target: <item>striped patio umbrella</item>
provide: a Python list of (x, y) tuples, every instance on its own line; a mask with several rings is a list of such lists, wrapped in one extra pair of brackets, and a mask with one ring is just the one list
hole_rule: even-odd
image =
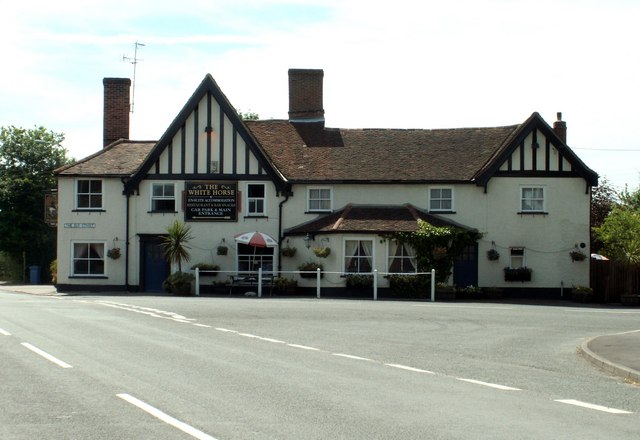
[(255, 231), (238, 234), (234, 237), (236, 242), (246, 244), (255, 247), (265, 248), (266, 247), (275, 247), (278, 245), (276, 240), (267, 234)]

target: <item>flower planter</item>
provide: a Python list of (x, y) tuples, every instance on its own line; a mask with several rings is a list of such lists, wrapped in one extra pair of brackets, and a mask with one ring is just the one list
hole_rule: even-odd
[(508, 282), (522, 282), (531, 281), (531, 277), (532, 271), (530, 268), (518, 268), (514, 269), (510, 268), (504, 268), (504, 280)]

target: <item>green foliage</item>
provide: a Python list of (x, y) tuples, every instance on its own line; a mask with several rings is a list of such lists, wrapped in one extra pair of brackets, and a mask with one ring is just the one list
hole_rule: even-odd
[(27, 262), (47, 266), (55, 253), (55, 230), (47, 226), (44, 221), (44, 194), (56, 187), (55, 169), (69, 163), (66, 150), (60, 145), (64, 138), (63, 134), (51, 132), (42, 127), (28, 130), (11, 126), (0, 128), (0, 250), (8, 253), (16, 259), (22, 258), (22, 251), (26, 252)]
[(237, 112), (241, 119), (244, 120), (258, 120), (259, 118), (259, 114), (250, 110), (246, 112), (244, 112), (240, 110), (237, 111)]
[(631, 264), (640, 264), (640, 210), (630, 209), (624, 206), (619, 206), (613, 208), (601, 226), (593, 229), (598, 239), (602, 241), (603, 245), (603, 252), (610, 258), (614, 260)]
[(348, 274), (346, 277), (346, 287), (349, 289), (369, 289), (373, 287), (373, 275), (359, 274)]
[(304, 272), (312, 271), (315, 273), (302, 273), (299, 275), (303, 278), (314, 278), (318, 275), (314, 272), (319, 268), (321, 272), (321, 277), (325, 276), (322, 272), (324, 269), (322, 264), (311, 261), (307, 262), (302, 264), (298, 266), (298, 270)]
[(274, 287), (281, 293), (290, 293), (294, 291), (297, 287), (297, 280), (284, 277), (276, 277), (273, 281)]
[(216, 271), (220, 270), (220, 266), (215, 264), (203, 263), (197, 263), (191, 267), (191, 270), (195, 270), (197, 268), (200, 270), (212, 271)]
[(403, 298), (417, 299), (430, 297), (430, 282), (428, 276), (424, 275), (413, 275), (396, 274), (388, 276), (391, 294), (396, 297)]
[(51, 278), (52, 284), (57, 284), (57, 260), (53, 260), (50, 264), (49, 266), (49, 270)]
[(191, 233), (191, 227), (183, 222), (176, 220), (166, 228), (168, 235), (163, 237), (162, 246), (168, 261), (173, 263), (177, 263), (178, 267), (178, 272), (182, 272), (182, 268), (181, 263), (183, 259), (187, 263), (190, 259), (188, 242), (193, 239), (193, 235)]
[(443, 282), (447, 280), (451, 273), (454, 259), (461, 253), (466, 246), (473, 245), (483, 235), (476, 230), (466, 230), (449, 226), (437, 227), (418, 219), (418, 230), (414, 232), (400, 232), (392, 234), (390, 238), (395, 239), (403, 243), (407, 243), (412, 246), (416, 254), (418, 272), (425, 272), (436, 269), (436, 281)]
[(193, 274), (181, 272), (180, 271), (172, 274), (163, 282), (163, 288), (168, 291), (175, 294), (182, 295), (189, 295), (191, 292), (191, 283), (195, 278)]
[[(600, 227), (614, 207), (618, 206), (619, 202), (619, 197), (615, 189), (606, 178), (602, 178), (599, 183), (598, 187), (594, 188), (592, 192), (590, 211), (590, 221), (592, 227)], [(590, 246), (591, 252), (600, 253), (603, 247), (603, 243), (595, 234), (591, 234)]]
[(21, 265), (19, 261), (7, 253), (0, 251), (0, 280), (5, 281), (13, 282), (20, 281), (24, 278), (21, 274)]

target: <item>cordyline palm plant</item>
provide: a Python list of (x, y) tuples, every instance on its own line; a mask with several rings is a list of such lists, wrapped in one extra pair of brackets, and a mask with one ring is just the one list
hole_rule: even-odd
[(187, 244), (193, 237), (191, 233), (191, 227), (176, 219), (172, 224), (168, 226), (166, 230), (168, 234), (163, 240), (162, 244), (166, 257), (168, 261), (177, 263), (179, 272), (182, 272), (181, 263), (183, 259), (186, 263), (190, 260), (190, 256), (189, 252), (190, 246)]

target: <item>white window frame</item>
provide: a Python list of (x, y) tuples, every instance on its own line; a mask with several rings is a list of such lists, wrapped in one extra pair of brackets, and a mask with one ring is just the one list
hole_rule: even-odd
[[(247, 216), (254, 216), (258, 217), (266, 215), (267, 197), (267, 186), (265, 183), (253, 182), (248, 182), (245, 187), (246, 191), (246, 202)], [(263, 197), (250, 197), (250, 193), (249, 188), (254, 185), (257, 186), (262, 186), (264, 191), (263, 193)], [(258, 205), (261, 200), (262, 202), (262, 211), (255, 210), (255, 205), (252, 209), (252, 202)]]
[[(105, 277), (107, 273), (107, 241), (89, 240), (75, 240), (71, 242), (70, 260), (71, 258), (70, 271), (72, 277)], [(89, 245), (89, 249), (93, 245), (102, 245), (102, 258), (91, 258), (89, 255), (85, 258), (77, 258), (75, 254), (76, 245), (81, 245), (84, 244)], [(103, 272), (101, 273), (76, 273), (76, 261), (81, 259), (89, 261), (89, 272), (90, 272), (90, 261), (102, 261)]]
[[(344, 273), (349, 274), (368, 273), (372, 273), (375, 268), (375, 242), (374, 238), (366, 237), (345, 237), (343, 240), (343, 263), (342, 265)], [(367, 256), (361, 256), (359, 255), (355, 258), (358, 258), (358, 271), (348, 271), (348, 258), (354, 258), (346, 253), (349, 251), (346, 243), (350, 241), (356, 241), (358, 242), (357, 246), (359, 254), (360, 249), (360, 242), (371, 242), (371, 255)], [(371, 271), (367, 272), (360, 270), (360, 259), (370, 258)]]
[[(104, 187), (105, 187), (103, 179), (82, 178), (80, 179), (76, 179), (75, 184), (75, 206), (76, 210), (103, 210), (105, 197), (104, 196)], [(100, 193), (94, 192), (96, 193), (91, 192), (91, 182), (100, 181)], [(79, 192), (79, 186), (80, 182), (89, 182), (89, 192)], [(88, 196), (89, 206), (79, 206), (79, 200), (80, 196)], [(100, 198), (100, 206), (92, 206), (91, 201), (93, 197), (97, 197), (99, 194)]]
[[(519, 212), (524, 213), (542, 213), (546, 212), (547, 198), (547, 194), (546, 187), (542, 185), (520, 185), (520, 201)], [(534, 197), (534, 196), (525, 198), (525, 194), (524, 194), (526, 190), (533, 190), (534, 193), (536, 189), (542, 191), (542, 197)], [(538, 209), (531, 208), (525, 209), (525, 201), (530, 201), (532, 205), (534, 201), (535, 202), (541, 202), (541, 207)]]
[[(413, 256), (405, 254), (406, 247), (410, 247), (410, 245), (406, 243), (403, 244), (395, 241), (387, 241), (387, 272), (396, 274), (411, 273), (417, 273), (417, 261), (415, 253)], [(400, 259), (402, 262), (401, 266), (405, 267), (404, 261), (409, 259), (410, 263), (409, 264), (413, 266), (413, 270), (410, 272), (403, 271), (393, 272), (391, 270), (393, 263), (396, 259)], [(395, 255), (395, 251), (392, 255), (392, 249), (397, 252), (398, 246), (402, 246), (402, 255)]]
[[(333, 188), (326, 186), (313, 186), (307, 188), (307, 212), (333, 212)], [(311, 193), (313, 191), (321, 191), (325, 190), (329, 191), (329, 195), (328, 199), (320, 197), (312, 198)], [(328, 200), (329, 202), (329, 208), (311, 208), (311, 201), (317, 201), (321, 203)]]
[[(455, 207), (454, 192), (454, 188), (450, 186), (434, 186), (428, 188), (428, 200), (429, 212), (453, 212)], [(450, 208), (441, 208), (443, 207), (435, 208), (432, 204), (437, 201), (441, 205), (443, 201), (450, 201)], [(442, 190), (450, 190), (451, 194), (450, 198), (446, 198), (442, 197)], [(440, 197), (432, 197), (432, 190), (440, 190)]]
[[(150, 195), (150, 212), (176, 212), (176, 186), (174, 182), (151, 182)], [(155, 209), (154, 205), (154, 201), (163, 201), (165, 200), (172, 200), (174, 204), (174, 208), (170, 210), (168, 209)], [(163, 196), (155, 196), (154, 188), (158, 185), (162, 185), (163, 191)], [(173, 196), (168, 196), (164, 195), (165, 189), (167, 185), (173, 186)]]
[(511, 247), (509, 254), (509, 268), (514, 269), (522, 268), (526, 267), (526, 249), (523, 247)]

